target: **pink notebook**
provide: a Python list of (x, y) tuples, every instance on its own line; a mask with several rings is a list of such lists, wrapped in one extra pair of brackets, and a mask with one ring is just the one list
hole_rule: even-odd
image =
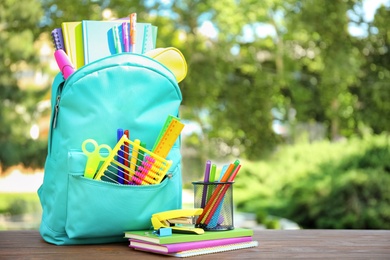
[(188, 242), (169, 244), (160, 244), (162, 245), (150, 243), (139, 240), (129, 239), (130, 243), (129, 247), (145, 251), (168, 254), (173, 253), (184, 251), (204, 248), (221, 246), (240, 243), (249, 242), (253, 241), (251, 236), (246, 236), (244, 237), (230, 238), (211, 240)]

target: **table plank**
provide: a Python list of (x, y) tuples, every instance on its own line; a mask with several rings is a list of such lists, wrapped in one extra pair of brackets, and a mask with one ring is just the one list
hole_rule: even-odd
[[(191, 258), (214, 259), (239, 259), (285, 259), (296, 258), (300, 259), (305, 258), (338, 259), (342, 258), (359, 259), (390, 259), (390, 230), (255, 230), (253, 239), (259, 242), (259, 247), (239, 250), (215, 254), (205, 255)], [(110, 259), (110, 257), (115, 257), (115, 259), (155, 259), (160, 258), (163, 256), (138, 251), (128, 248), (128, 243), (121, 243), (97, 245), (84, 245), (56, 246), (44, 242), (37, 231), (0, 231), (0, 259)]]

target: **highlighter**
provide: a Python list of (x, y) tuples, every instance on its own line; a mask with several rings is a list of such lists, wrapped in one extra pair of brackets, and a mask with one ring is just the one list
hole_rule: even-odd
[(137, 14), (135, 13), (131, 13), (130, 16), (130, 51), (134, 53), (135, 51), (136, 53), (136, 32)]
[(112, 30), (113, 30), (113, 35), (114, 43), (116, 51), (116, 53), (120, 53), (122, 52), (122, 48), (119, 35), (119, 31), (118, 26), (115, 25)]
[(59, 49), (54, 52), (54, 56), (58, 66), (65, 80), (75, 71), (75, 69), (69, 58), (65, 52), (61, 49)]
[(130, 50), (129, 34), (129, 30), (128, 26), (129, 27), (127, 22), (123, 22), (122, 25), (122, 35), (124, 46), (124, 50), (125, 52), (129, 52)]

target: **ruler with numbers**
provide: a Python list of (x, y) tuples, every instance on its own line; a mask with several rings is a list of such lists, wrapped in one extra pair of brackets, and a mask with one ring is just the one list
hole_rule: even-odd
[(153, 152), (158, 155), (164, 158), (166, 158), (166, 157), (173, 146), (176, 140), (179, 136), (181, 132), (184, 127), (184, 124), (180, 122), (178, 118), (172, 117), (168, 117), (169, 122), (163, 129), (162, 134), (154, 148)]

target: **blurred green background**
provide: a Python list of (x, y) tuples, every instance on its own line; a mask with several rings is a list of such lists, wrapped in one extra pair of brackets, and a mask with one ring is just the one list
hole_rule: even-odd
[(42, 177), (42, 170), (46, 154), (50, 109), (50, 85), (58, 70), (54, 61), (50, 31), (66, 21), (107, 20), (125, 17), (136, 11), (139, 22), (150, 22), (158, 27), (157, 47), (176, 47), (182, 51), (188, 63), (188, 76), (179, 84), (183, 94), (181, 116), (186, 125), (183, 135), (183, 169), (184, 189), (192, 190), (191, 182), (202, 178), (205, 163), (209, 158), (219, 167), (239, 157), (243, 165), (234, 185), (235, 211), (252, 214), (258, 224), (266, 228), (284, 228), (281, 219), (289, 219), (302, 228), (390, 229), (390, 142), (389, 138), (390, 118), (390, 0), (304, 0), (245, 0), (241, 1), (227, 0), (160, 0), (137, 1), (125, 0), (86, 0), (70, 5), (67, 1), (51, 0), (3, 0), (0, 4), (0, 198), (0, 229), (36, 229), (39, 223), (40, 207), (32, 182), (26, 184), (25, 190), (12, 191), (11, 186), (22, 187), (23, 182), (14, 181), (11, 185), (7, 178), (16, 172)]

